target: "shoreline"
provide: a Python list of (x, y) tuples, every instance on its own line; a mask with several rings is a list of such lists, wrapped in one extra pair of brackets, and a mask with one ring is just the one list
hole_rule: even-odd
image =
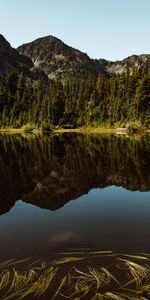
[(102, 127), (92, 127), (88, 126), (90, 127), (81, 127), (72, 129), (58, 128), (54, 129), (53, 133), (111, 133), (111, 134), (116, 132), (116, 128)]
[(46, 133), (44, 132), (51, 133), (115, 133), (117, 128), (101, 127), (87, 127), (69, 128), (65, 128), (59, 127), (61, 128), (54, 128), (53, 130), (49, 131), (45, 131), (45, 132), (39, 129), (31, 131), (26, 131), (21, 128), (15, 129), (17, 128), (6, 128), (0, 129), (0, 133)]
[[(121, 130), (117, 132), (120, 128), (116, 127), (104, 127), (106, 126), (99, 127), (101, 126), (94, 127), (90, 126), (88, 127), (69, 128), (54, 128), (53, 130), (49, 131), (45, 131), (45, 132), (39, 129), (31, 131), (26, 131), (21, 128), (5, 128), (1, 129), (0, 127), (0, 133), (9, 133), (13, 134), (20, 133), (35, 133), (33, 134), (42, 133), (81, 133), (89, 133), (87, 134), (91, 133), (113, 134), (128, 134), (129, 132), (125, 130), (121, 131)], [(146, 128), (139, 127), (136, 132), (133, 133), (137, 134), (150, 133), (150, 129)]]
[(0, 133), (8, 133), (6, 132), (11, 133), (21, 133), (25, 131), (20, 128), (19, 129), (15, 128), (3, 128), (5, 129), (0, 129)]

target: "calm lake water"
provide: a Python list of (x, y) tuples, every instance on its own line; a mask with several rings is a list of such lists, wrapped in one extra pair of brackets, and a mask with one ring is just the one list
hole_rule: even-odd
[(0, 238), (1, 244), (0, 259), (27, 257), (49, 259), (53, 253), (65, 251), (92, 250), (111, 250), (117, 252), (150, 252), (150, 136), (141, 137), (135, 136), (130, 137), (110, 135), (84, 135), (80, 134), (44, 135), (16, 135), (0, 134)]

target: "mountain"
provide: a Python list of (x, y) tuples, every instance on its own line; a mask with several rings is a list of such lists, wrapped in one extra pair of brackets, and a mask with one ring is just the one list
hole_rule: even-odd
[(23, 70), (27, 70), (33, 66), (32, 60), (30, 58), (23, 55), (20, 55), (15, 49), (11, 47), (8, 41), (1, 35), (0, 36), (0, 75), (2, 75), (8, 72), (9, 72), (13, 71), (18, 73), (19, 72)]
[(24, 44), (17, 48), (18, 52), (22, 55), (24, 55), (30, 58), (34, 64), (34, 66), (39, 68), (47, 74), (50, 79), (65, 78), (82, 75), (84, 77), (89, 74), (95, 75), (104, 74), (108, 76), (115, 74), (120, 74), (127, 70), (131, 73), (134, 68), (142, 68), (150, 72), (150, 55), (133, 55), (121, 61), (112, 62), (104, 59), (92, 59), (86, 54), (65, 44), (59, 39), (50, 35), (45, 37), (39, 38), (32, 42)]
[(88, 55), (82, 52), (67, 45), (57, 38), (52, 36), (47, 36), (45, 37), (36, 39), (35, 41), (25, 44), (17, 48), (18, 52), (22, 55), (28, 56), (34, 64), (34, 66), (39, 68), (47, 74), (50, 79), (55, 79), (59, 78), (79, 76), (80, 75), (85, 77), (90, 74), (98, 76), (100, 74), (105, 74), (105, 70), (98, 64), (94, 60), (90, 59)]
[[(149, 129), (150, 111), (150, 55), (131, 56), (121, 61), (112, 62), (102, 59), (91, 59), (88, 55), (65, 44), (60, 40), (51, 36), (40, 38), (30, 43), (20, 46), (17, 50), (13, 49), (3, 36), (0, 36), (0, 128), (19, 128), (30, 125), (29, 128), (39, 128), (45, 131), (52, 130), (56, 126), (64, 126), (71, 128), (90, 125), (91, 126), (106, 124), (110, 126), (124, 126), (126, 124), (140, 128), (144, 125)], [(4, 75), (11, 71), (19, 73), (23, 73), (21, 77), (15, 74), (10, 74), (6, 79)], [(35, 83), (34, 80), (42, 78), (47, 81), (39, 80)], [(124, 76), (116, 76), (126, 71)]]
[(115, 75), (121, 74), (124, 72), (129, 71), (129, 73), (132, 73), (133, 69), (134, 68), (139, 69), (141, 68), (147, 72), (150, 73), (150, 55), (143, 54), (141, 55), (133, 55), (128, 57), (121, 61), (119, 61), (113, 62), (102, 59), (101, 58), (98, 62), (100, 66), (105, 72), (111, 74), (109, 75), (117, 74)]
[(18, 53), (18, 52), (16, 49), (12, 48), (8, 41), (0, 34), (0, 77), (1, 77), (6, 74), (12, 72), (19, 73), (23, 72), (27, 77), (31, 77), (34, 79), (38, 78), (38, 77), (42, 76), (46, 77), (46, 76), (43, 72), (43, 71), (34, 68), (34, 65), (31, 59), (28, 57), (24, 55)]
[(88, 77), (89, 75), (98, 77), (101, 74), (105, 75), (109, 77), (115, 74), (116, 75), (121, 74), (125, 71), (129, 70), (131, 74), (134, 67), (138, 69), (142, 67), (145, 70), (150, 73), (150, 55), (146, 54), (139, 55), (133, 55), (121, 61), (112, 62), (104, 59), (91, 59), (87, 54), (67, 45), (59, 39), (50, 35), (45, 37), (39, 38), (29, 43), (24, 44), (20, 46), (16, 49), (12, 48), (8, 41), (0, 34), (0, 77), (7, 73), (12, 71), (17, 73), (24, 72), (25, 75), (34, 79), (41, 77), (52, 79), (84, 78)]

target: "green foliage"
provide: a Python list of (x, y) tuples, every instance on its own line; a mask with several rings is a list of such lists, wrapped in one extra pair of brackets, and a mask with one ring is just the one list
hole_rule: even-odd
[(112, 125), (116, 123), (121, 123), (137, 122), (148, 127), (150, 123), (150, 74), (145, 73), (140, 70), (134, 70), (131, 75), (127, 72), (120, 75), (109, 78), (102, 76), (98, 78), (90, 77), (86, 79), (66, 81), (63, 85), (61, 81), (51, 81), (48, 83), (41, 80), (34, 81), (26, 78), (22, 73), (18, 78), (18, 75), (13, 73), (7, 75), (4, 81), (0, 81), (0, 127), (10, 127), (19, 128), (27, 124), (34, 124), (36, 128), (41, 128), (45, 131), (55, 126), (63, 126), (68, 125), (74, 127), (88, 125), (100, 125), (104, 123)]
[(25, 132), (29, 132), (33, 131), (34, 127), (34, 126), (30, 124), (27, 124), (22, 126), (22, 130)]

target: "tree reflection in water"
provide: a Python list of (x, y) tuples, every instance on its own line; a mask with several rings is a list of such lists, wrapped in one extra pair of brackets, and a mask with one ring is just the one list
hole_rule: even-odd
[(72, 134), (50, 135), (25, 135), (17, 134), (13, 135), (5, 134), (0, 134), (0, 214), (4, 213), (10, 210), (10, 209), (18, 199), (52, 210), (56, 210), (62, 206), (68, 201), (86, 193), (91, 189), (96, 187), (103, 188), (110, 185), (122, 186), (127, 189), (137, 191), (150, 191), (150, 167), (149, 163), (150, 157), (150, 141), (149, 136), (133, 136), (128, 138), (124, 136), (106, 135), (96, 135)]

